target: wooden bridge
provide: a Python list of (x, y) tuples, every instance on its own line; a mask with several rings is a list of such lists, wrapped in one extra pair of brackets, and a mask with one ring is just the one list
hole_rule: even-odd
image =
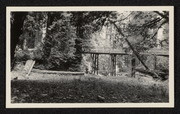
[[(132, 66), (131, 75), (134, 76), (135, 74), (135, 68), (136, 70), (135, 65), (136, 67), (135, 63), (135, 59), (136, 61), (134, 54), (132, 53), (128, 53), (118, 49), (91, 49), (89, 50), (83, 50), (82, 54), (90, 54), (92, 59), (93, 66), (92, 67), (92, 71), (93, 73), (98, 75), (99, 65), (99, 55), (103, 54), (108, 55), (112, 56), (111, 57), (111, 61), (112, 69), (111, 74), (112, 76), (116, 76), (116, 56), (119, 55), (123, 55), (121, 56), (126, 55), (131, 56), (131, 68)], [(169, 55), (167, 51), (160, 51), (158, 52), (151, 52), (137, 53), (140, 55), (149, 56), (153, 56), (154, 58), (154, 65), (155, 67), (153, 68), (156, 68), (157, 60), (157, 56), (160, 56), (169, 57)]]
[[(117, 49), (91, 49), (89, 50), (85, 50), (81, 53), (86, 54), (100, 54), (115, 55), (131, 55), (134, 53), (128, 53), (124, 51)], [(148, 52), (138, 53), (141, 55), (148, 55), (151, 56), (149, 55), (163, 56), (168, 57), (169, 55), (170, 54), (166, 51), (163, 51), (159, 52)]]

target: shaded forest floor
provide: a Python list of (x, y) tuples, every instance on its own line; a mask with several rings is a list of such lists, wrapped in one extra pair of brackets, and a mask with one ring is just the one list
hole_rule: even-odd
[[(98, 76), (89, 74), (84, 76), (74, 76), (66, 75), (66, 76), (54, 74), (48, 74), (32, 73), (27, 80), (21, 77), (17, 80), (11, 80), (11, 102), (14, 103), (104, 103), (117, 103), (130, 102), (134, 103), (139, 102), (168, 102), (168, 81), (164, 82), (154, 81), (151, 79), (143, 77), (143, 78), (137, 76), (136, 78), (126, 77), (128, 76), (110, 77)], [(12, 73), (15, 76), (21, 74), (16, 71)]]

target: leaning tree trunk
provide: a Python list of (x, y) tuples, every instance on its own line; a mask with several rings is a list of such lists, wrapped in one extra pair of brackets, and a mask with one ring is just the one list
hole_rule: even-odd
[(11, 70), (13, 70), (15, 63), (15, 57), (14, 59), (15, 49), (16, 47), (19, 42), (19, 38), (22, 33), (23, 24), (26, 16), (28, 14), (25, 12), (14, 12), (12, 13), (13, 17), (13, 21), (11, 21), (11, 34), (10, 32), (11, 36)]
[[(150, 69), (148, 67), (141, 58), (139, 54), (131, 44), (128, 39), (127, 39), (123, 33), (120, 28), (117, 27), (117, 26), (113, 21), (109, 20), (116, 28), (118, 30), (119, 34), (120, 34), (124, 37), (126, 38), (124, 38), (127, 43), (132, 51), (133, 51), (134, 54), (142, 64), (146, 69), (146, 70), (150, 71)], [(153, 71), (151, 71), (154, 75), (155, 78), (160, 77), (157, 75), (158, 74)]]

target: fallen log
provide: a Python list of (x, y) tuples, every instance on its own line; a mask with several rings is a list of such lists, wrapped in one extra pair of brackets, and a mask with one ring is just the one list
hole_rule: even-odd
[[(136, 67), (135, 71), (145, 74), (152, 76), (154, 78), (158, 78), (165, 79), (168, 77), (165, 77), (169, 74), (168, 73), (157, 70), (152, 70), (138, 69)], [(154, 74), (155, 72), (158, 76), (158, 77), (155, 75)]]
[(59, 71), (45, 70), (33, 69), (32, 72), (42, 73), (47, 74), (55, 74), (68, 75), (84, 75), (84, 72), (77, 72), (63, 71)]

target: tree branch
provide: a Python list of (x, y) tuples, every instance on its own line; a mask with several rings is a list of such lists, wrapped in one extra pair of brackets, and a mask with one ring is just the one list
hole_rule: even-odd
[(119, 22), (124, 21), (126, 19), (133, 13), (132, 11), (129, 15), (124, 18), (120, 20), (117, 21)]
[(157, 11), (155, 11), (153, 12), (159, 15), (163, 18), (165, 18), (168, 22), (169, 19), (168, 14), (164, 14)]
[[(162, 22), (158, 27), (155, 33), (149, 38), (148, 39), (153, 39), (157, 34), (158, 31), (162, 26), (163, 25), (168, 22), (166, 20)], [(147, 41), (144, 39), (147, 39), (147, 38), (148, 37), (144, 37), (143, 40), (142, 40), (138, 43), (135, 45), (139, 45), (141, 43)]]

